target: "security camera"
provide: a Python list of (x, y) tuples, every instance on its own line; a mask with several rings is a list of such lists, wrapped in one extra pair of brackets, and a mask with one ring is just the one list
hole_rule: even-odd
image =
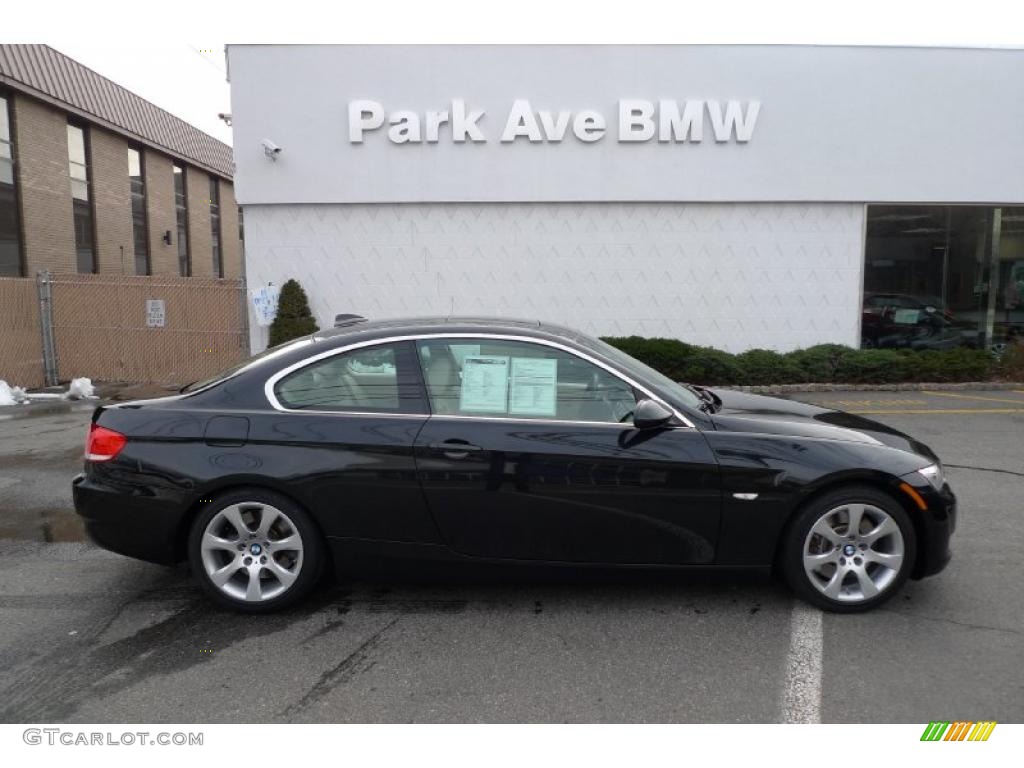
[(265, 155), (272, 160), (276, 160), (278, 155), (282, 152), (282, 148), (277, 145), (269, 139), (263, 139), (261, 142)]

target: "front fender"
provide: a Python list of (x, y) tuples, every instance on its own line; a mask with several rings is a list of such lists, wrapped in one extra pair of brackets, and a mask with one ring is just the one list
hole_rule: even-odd
[(722, 515), (716, 564), (743, 566), (771, 566), (777, 540), (791, 516), (812, 497), (843, 484), (866, 483), (895, 494), (899, 493), (900, 477), (930, 463), (926, 459), (902, 450), (881, 445), (813, 438), (723, 431), (704, 432), (721, 468), (722, 498)]

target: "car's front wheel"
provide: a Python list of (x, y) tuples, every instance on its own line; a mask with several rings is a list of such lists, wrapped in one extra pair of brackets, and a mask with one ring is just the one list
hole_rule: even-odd
[(287, 497), (265, 489), (246, 489), (229, 492), (213, 499), (193, 522), (188, 545), (188, 554), (192, 570), (205, 592), (216, 602), (231, 609), (251, 613), (269, 612), (292, 604), (303, 598), (314, 586), (322, 569), (323, 551), (320, 533), (307, 513)]
[(916, 556), (916, 540), (913, 525), (906, 511), (889, 495), (870, 487), (851, 487), (822, 495), (804, 507), (789, 528), (783, 556), (783, 570), (788, 582), (797, 594), (812, 604), (833, 612), (856, 612), (871, 609), (891, 598), (908, 577)]

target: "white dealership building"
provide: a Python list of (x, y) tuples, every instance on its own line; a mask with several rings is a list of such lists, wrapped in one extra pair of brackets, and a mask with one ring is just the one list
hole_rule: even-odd
[[(232, 45), (228, 49), (238, 199), (244, 210), (246, 269), (250, 289), (298, 278), (322, 327), (342, 312), (373, 318), (432, 315), (494, 315), (555, 321), (598, 335), (668, 336), (733, 351), (756, 347), (787, 350), (823, 342), (900, 347), (999, 344), (1024, 330), (1024, 54), (1022, 50), (768, 46), (356, 46)], [(252, 323), (253, 350), (266, 346), (267, 328)]]

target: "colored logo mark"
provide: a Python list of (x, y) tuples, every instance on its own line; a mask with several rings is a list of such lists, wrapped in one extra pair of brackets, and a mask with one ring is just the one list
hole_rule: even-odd
[(970, 722), (962, 721), (951, 722), (945, 721), (932, 721), (926, 727), (920, 741), (987, 741), (997, 723), (993, 721)]

